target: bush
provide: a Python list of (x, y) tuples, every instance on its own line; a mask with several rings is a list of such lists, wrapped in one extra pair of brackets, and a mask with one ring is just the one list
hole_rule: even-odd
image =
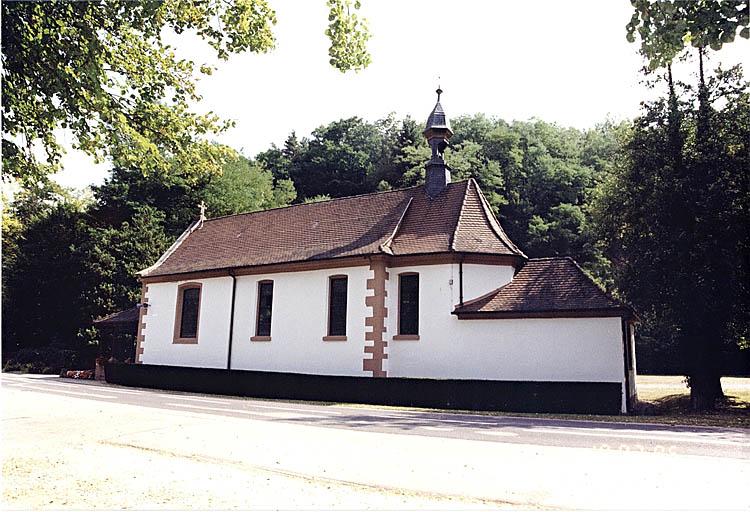
[(7, 372), (20, 371), (21, 365), (17, 362), (15, 360), (11, 359), (11, 360), (7, 361), (3, 368), (3, 371)]
[(51, 347), (29, 348), (19, 350), (4, 366), (3, 371), (18, 371), (25, 373), (58, 374), (64, 368), (80, 368), (88, 365), (87, 364), (89, 357), (83, 357), (76, 351), (68, 349), (63, 349), (49, 346)]

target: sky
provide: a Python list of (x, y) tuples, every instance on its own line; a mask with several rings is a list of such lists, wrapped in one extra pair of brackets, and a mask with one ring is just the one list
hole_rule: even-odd
[[(535, 118), (584, 129), (608, 118), (619, 120), (637, 116), (642, 101), (658, 93), (642, 84), (642, 60), (635, 45), (625, 41), (625, 27), (631, 15), (630, 0), (461, 0), (362, 0), (361, 15), (367, 19), (372, 36), (368, 45), (373, 63), (363, 71), (344, 74), (328, 65), (328, 40), (324, 34), (328, 13), (325, 0), (268, 0), (277, 13), (276, 48), (267, 54), (235, 54), (226, 62), (217, 62), (207, 44), (187, 35), (173, 38), (178, 55), (219, 67), (211, 76), (201, 77), (198, 89), (204, 100), (194, 106), (198, 112), (212, 111), (237, 125), (215, 139), (251, 157), (274, 144), (281, 145), (292, 130), (305, 137), (318, 126), (353, 115), (372, 121), (393, 114), (425, 120), (434, 104), (438, 76), (444, 93), (440, 100), (449, 117), (479, 112), (511, 121)], [(108, 164), (95, 165), (88, 156), (70, 149), (63, 161), (64, 168), (55, 178), (62, 185), (79, 188), (102, 182), (107, 174)], [(750, 71), (750, 41), (739, 38), (723, 48), (714, 61), (730, 65), (740, 63)], [(677, 79), (690, 80), (694, 66), (683, 65), (675, 71)]]

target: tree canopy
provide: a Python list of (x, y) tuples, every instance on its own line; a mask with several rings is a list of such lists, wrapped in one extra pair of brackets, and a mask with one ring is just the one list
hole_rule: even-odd
[[(212, 68), (178, 56), (165, 38), (167, 34), (196, 34), (212, 48), (221, 60), (239, 52), (267, 52), (275, 46), (272, 28), (276, 21), (275, 12), (265, 0), (187, 2), (180, 0), (138, 2), (115, 0), (96, 2), (75, 2), (55, 0), (44, 2), (2, 2), (2, 73), (3, 179), (17, 179), (25, 186), (34, 186), (58, 168), (63, 149), (58, 140), (59, 130), (65, 130), (73, 136), (74, 146), (101, 161), (108, 157), (116, 167), (139, 168), (143, 172), (163, 173), (178, 169), (189, 178), (198, 171), (218, 173), (229, 156), (223, 147), (211, 143), (210, 139), (231, 125), (211, 113), (199, 114), (191, 110), (191, 103), (201, 100), (196, 91), (196, 76), (211, 73)], [(356, 15), (360, 5), (346, 0), (329, 0), (330, 64), (343, 71), (363, 69), (371, 62), (365, 44), (369, 36), (365, 22)]]

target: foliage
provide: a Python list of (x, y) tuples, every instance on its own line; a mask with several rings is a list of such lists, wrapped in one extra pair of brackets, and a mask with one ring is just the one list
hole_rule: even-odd
[[(3, 179), (19, 179), (24, 186), (31, 186), (47, 173), (57, 171), (62, 151), (55, 130), (65, 130), (73, 136), (75, 146), (100, 160), (108, 156), (117, 167), (137, 168), (143, 172), (161, 174), (179, 171), (191, 182), (195, 173), (218, 173), (227, 155), (226, 148), (209, 143), (208, 138), (230, 126), (211, 113), (197, 114), (190, 109), (200, 99), (196, 91), (196, 75), (211, 73), (212, 68), (175, 56), (174, 48), (166, 42), (170, 34), (194, 33), (212, 47), (221, 60), (243, 51), (266, 52), (275, 45), (271, 28), (276, 22), (276, 15), (265, 0), (187, 2), (180, 0), (141, 2), (110, 0), (99, 2), (73, 2), (59, 0), (43, 2), (2, 2), (3, 110)], [(343, 71), (364, 68), (370, 61), (365, 46), (368, 36), (364, 22), (351, 12), (348, 0), (331, 0), (329, 22), (331, 64)], [(37, 148), (43, 150), (45, 157), (39, 161)]]
[(328, 0), (327, 4), (330, 10), (328, 21), (329, 25), (326, 30), (326, 34), (332, 42), (329, 48), (330, 65), (344, 72), (351, 70), (359, 71), (367, 67), (371, 63), (371, 58), (366, 48), (366, 44), (369, 38), (369, 34), (365, 20), (359, 18), (355, 12), (361, 8), (360, 0), (355, 0), (353, 4), (350, 0)]
[[(750, 105), (747, 86), (737, 68), (729, 72), (720, 71), (708, 85), (709, 98), (724, 108), (710, 110), (710, 130), (702, 137), (700, 129), (701, 106), (694, 97), (678, 103), (673, 97), (645, 105), (645, 112), (636, 122), (626, 147), (625, 157), (605, 184), (593, 217), (606, 244), (606, 253), (615, 265), (618, 288), (645, 316), (643, 339), (659, 340), (660, 348), (650, 347), (645, 350), (677, 356), (677, 365), (690, 376), (694, 394), (700, 395), (700, 408), (709, 407), (721, 390), (714, 387), (721, 372), (721, 353), (737, 353), (737, 340), (750, 330), (748, 314), (748, 232), (747, 223), (750, 201), (747, 184), (750, 148)], [(685, 94), (699, 95), (700, 91), (689, 90)], [(678, 119), (684, 120), (677, 128), (672, 124)]]
[(137, 278), (137, 273), (156, 261), (170, 246), (171, 240), (164, 231), (164, 214), (152, 207), (140, 206), (135, 209), (133, 216), (118, 226), (91, 227), (86, 255), (88, 284), (83, 291), (82, 302), (84, 308), (92, 319), (112, 312), (131, 307), (140, 300), (140, 288)]
[(216, 216), (227, 215), (242, 212), (248, 212), (286, 205), (295, 199), (296, 195), (293, 183), (290, 179), (278, 180), (274, 186), (271, 172), (239, 155), (237, 155), (225, 163), (222, 173), (211, 177), (202, 195), (206, 203), (208, 216)]
[(715, 51), (720, 50), (724, 44), (733, 42), (737, 34), (744, 38), (750, 38), (750, 3), (746, 0), (702, 0), (698, 2), (689, 2), (677, 0), (633, 0), (634, 13), (627, 27), (627, 38), (630, 43), (635, 42), (637, 34), (641, 42), (641, 52), (648, 62), (648, 69), (652, 70), (667, 66), (682, 52), (686, 45), (701, 49), (708, 47)]
[(23, 373), (33, 373), (58, 374), (64, 369), (73, 369), (82, 367), (81, 365), (85, 364), (77, 351), (51, 346), (45, 346), (37, 348), (28, 348), (22, 349), (15, 353), (12, 359), (8, 360), (4, 366), (2, 371), (19, 371)]
[(68, 202), (60, 202), (56, 204), (46, 205), (42, 213), (30, 220), (16, 240), (16, 254), (12, 265), (3, 269), (4, 292), (3, 303), (3, 352), (13, 352), (21, 347), (36, 347), (52, 343), (74, 347), (79, 327), (87, 322), (86, 307), (82, 300), (87, 269), (85, 261), (85, 247), (89, 240), (83, 212)]
[(303, 201), (308, 198), (323, 195), (338, 197), (367, 193), (376, 190), (382, 180), (396, 185), (402, 176), (396, 156), (407, 145), (414, 144), (414, 122), (408, 119), (398, 122), (391, 116), (373, 123), (366, 122), (359, 118), (342, 119), (320, 127), (313, 131), (311, 139), (298, 140), (293, 132), (287, 140), (284, 149), (273, 147), (255, 158), (268, 166), (277, 180), (287, 178), (292, 179), (298, 192), (298, 200)]

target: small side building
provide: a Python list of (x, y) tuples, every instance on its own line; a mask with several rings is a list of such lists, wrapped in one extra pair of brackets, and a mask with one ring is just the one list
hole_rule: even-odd
[(134, 361), (136, 343), (136, 338), (139, 322), (139, 309), (137, 305), (130, 308), (116, 312), (98, 319), (93, 322), (99, 332), (101, 345), (99, 357), (108, 360), (112, 358), (118, 361), (129, 362)]

